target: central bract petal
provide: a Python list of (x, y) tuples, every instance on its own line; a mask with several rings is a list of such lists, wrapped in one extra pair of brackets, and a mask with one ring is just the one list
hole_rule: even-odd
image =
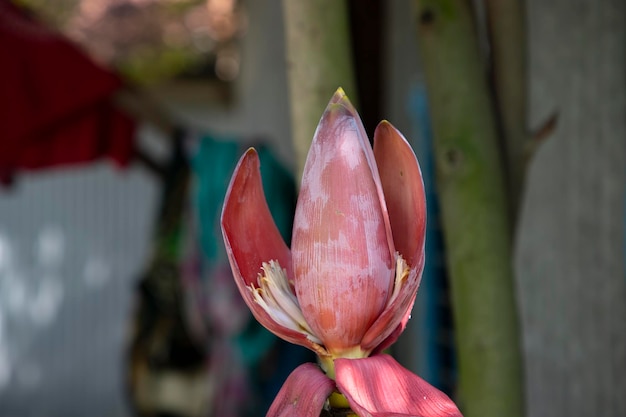
[(295, 217), (292, 244), (292, 255), (296, 294), (305, 318), (331, 355), (340, 355), (359, 346), (363, 336), (385, 307), (393, 284), (395, 260), (388, 218), (373, 154), (358, 115), (346, 97), (340, 91), (332, 99), (319, 124), (306, 161)]

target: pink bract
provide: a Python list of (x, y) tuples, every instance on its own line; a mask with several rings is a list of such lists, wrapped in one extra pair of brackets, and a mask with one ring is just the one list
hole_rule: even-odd
[(388, 122), (382, 121), (376, 129), (372, 150), (358, 113), (340, 88), (332, 98), (319, 123), (306, 162), (294, 220), (291, 250), (286, 246), (274, 223), (263, 194), (258, 156), (254, 149), (248, 150), (239, 161), (227, 193), (222, 216), (222, 229), (229, 259), (238, 288), (256, 318), (268, 329), (285, 340), (308, 347), (323, 357), (363, 358), (393, 343), (404, 328), (412, 307), (423, 269), (426, 211), (423, 183), (418, 163), (408, 141)]

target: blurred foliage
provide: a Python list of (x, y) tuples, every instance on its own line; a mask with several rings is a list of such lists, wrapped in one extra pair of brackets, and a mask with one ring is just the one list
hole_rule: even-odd
[[(237, 76), (239, 65), (217, 66), (223, 54), (231, 63), (233, 59), (233, 46), (246, 29), (245, 15), (235, 0), (14, 0), (19, 4), (25, 6), (48, 25), (60, 31), (87, 51), (98, 61), (116, 70), (133, 82), (144, 85), (151, 84), (183, 74), (200, 74), (205, 77), (229, 81)], [(227, 71), (219, 70), (226, 67)]]

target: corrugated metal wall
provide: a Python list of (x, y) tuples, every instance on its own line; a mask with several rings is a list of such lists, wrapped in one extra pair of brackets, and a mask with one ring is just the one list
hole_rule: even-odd
[(126, 414), (123, 392), (125, 344), (136, 277), (145, 262), (154, 215), (156, 191), (155, 183), (146, 172), (136, 168), (121, 173), (109, 165), (97, 164), (89, 167), (19, 177), (13, 189), (0, 188), (0, 416), (64, 416), (92, 415), (118, 417)]

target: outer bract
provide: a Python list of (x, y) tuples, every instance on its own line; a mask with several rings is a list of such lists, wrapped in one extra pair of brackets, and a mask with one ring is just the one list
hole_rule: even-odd
[(426, 219), (423, 183), (417, 160), (406, 140), (390, 123), (384, 121), (376, 128), (374, 150), (370, 145), (359, 116), (340, 88), (332, 98), (318, 125), (305, 166), (295, 217), (291, 252), (282, 240), (268, 210), (261, 185), (258, 157), (253, 149), (246, 152), (237, 166), (227, 193), (222, 216), (222, 228), (229, 258), (239, 290), (255, 316), (263, 325), (281, 338), (308, 347), (325, 358), (356, 358), (365, 357), (393, 343), (405, 327), (412, 307), (423, 267), (425, 223)]

